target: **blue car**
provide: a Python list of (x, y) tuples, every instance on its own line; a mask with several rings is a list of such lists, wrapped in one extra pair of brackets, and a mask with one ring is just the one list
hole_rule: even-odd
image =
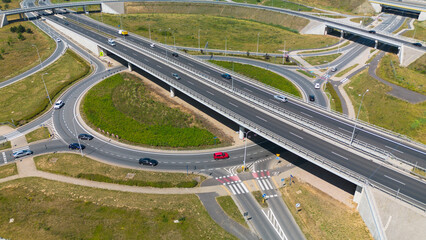
[(75, 150), (74, 149), (80, 150), (81, 148), (81, 150), (85, 149), (85, 146), (81, 144), (77, 143), (73, 143), (69, 145), (69, 149)]
[(230, 75), (226, 73), (222, 73), (221, 76), (226, 79), (232, 79), (231, 75)]

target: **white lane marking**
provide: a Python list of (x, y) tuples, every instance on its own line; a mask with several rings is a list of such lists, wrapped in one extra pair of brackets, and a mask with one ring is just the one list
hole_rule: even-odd
[(291, 132), (289, 132), (290, 134), (297, 137), (301, 139), (302, 139), (304, 138), (300, 136)]
[(266, 122), (268, 121), (256, 115), (257, 118)]
[(149, 62), (149, 59), (148, 61), (145, 57), (143, 60), (147, 62)]
[(269, 188), (264, 179), (260, 179), (261, 182), (262, 180), (262, 184), (263, 183), (266, 190), (269, 190)]
[(349, 133), (350, 133), (352, 132), (346, 129), (344, 129), (340, 127), (337, 127), (343, 131), (345, 131)]
[(385, 177), (399, 183), (403, 185), (404, 185), (406, 184), (402, 182), (393, 178), (386, 175), (384, 175)]
[(240, 186), (241, 185), (237, 183), (236, 186), (238, 187), (241, 192), (241, 193), (245, 193), (244, 189)]
[(250, 92), (254, 92), (253, 91), (247, 88), (243, 88), (246, 90)]
[(208, 74), (210, 74), (210, 72), (206, 70), (202, 70)]
[(310, 115), (304, 112), (299, 112), (302, 114), (312, 118), (312, 115)]
[(162, 67), (160, 65), (156, 65), (157, 67), (161, 69)]
[(247, 188), (243, 182), (241, 183), (240, 183), (244, 189), (246, 193), (250, 193), (249, 192)]
[(391, 149), (400, 153), (404, 153), (403, 152), (394, 148), (390, 147), (386, 145), (385, 146), (385, 147)]
[(348, 160), (348, 158), (339, 154), (338, 154), (334, 152), (330, 152), (333, 154), (340, 157), (345, 159)]
[(235, 189), (238, 195), (239, 193), (240, 195), (240, 192), (236, 185), (233, 185), (233, 184), (229, 186), (233, 186)]
[(193, 66), (194, 66), (194, 65), (188, 62), (188, 65)]
[(264, 186), (263, 185), (263, 184), (259, 178), (258, 181), (258, 182), (261, 188), (261, 190), (265, 190)]
[(267, 179), (265, 179), (265, 181), (268, 185), (270, 188), (270, 189), (274, 189), (273, 188), (269, 180)]
[(384, 231), (386, 231), (391, 221), (392, 217), (393, 216), (389, 216), (388, 220), (384, 228)]
[(193, 85), (195, 84), (189, 81), (187, 81), (189, 84)]
[(230, 184), (229, 187), (234, 195), (236, 194), (234, 190)]
[(7, 161), (5, 152), (2, 152), (3, 157), (5, 165), (7, 162)]
[(207, 91), (206, 92), (212, 95), (215, 95), (211, 92)]
[(239, 107), (238, 106), (230, 102), (228, 102), (229, 104), (235, 107)]

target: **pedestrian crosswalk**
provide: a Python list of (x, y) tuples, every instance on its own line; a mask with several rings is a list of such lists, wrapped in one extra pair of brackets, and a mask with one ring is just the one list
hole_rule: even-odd
[(240, 179), (237, 175), (229, 175), (227, 176), (217, 177), (216, 180), (220, 182), (225, 186), (229, 188), (234, 195), (241, 194), (249, 193), (249, 191), (246, 186)]
[(253, 177), (257, 180), (258, 184), (260, 187), (262, 191), (275, 189), (274, 188), (270, 180), (271, 176), (270, 177), (270, 172), (267, 170), (259, 170), (261, 171), (252, 172)]

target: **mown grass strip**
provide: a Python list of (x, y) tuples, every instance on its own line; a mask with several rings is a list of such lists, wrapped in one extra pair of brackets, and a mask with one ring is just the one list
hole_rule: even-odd
[(341, 77), (353, 69), (359, 65), (360, 64), (355, 64), (341, 71), (337, 74), (336, 73), (336, 77)]
[(426, 171), (423, 170), (418, 168), (413, 168), (412, 172), (413, 171), (415, 173), (424, 177), (426, 177)]
[(50, 136), (49, 129), (48, 131), (47, 127), (41, 127), (25, 135), (26, 138), (28, 143), (29, 143), (45, 139), (48, 139)]
[[(57, 239), (194, 239), (194, 235), (198, 239), (228, 239), (232, 240), (237, 239), (218, 225), (210, 216), (196, 195), (186, 194), (145, 194), (106, 190), (70, 184), (38, 178), (24, 178), (0, 184), (0, 212), (8, 223), (0, 226), (2, 237), (9, 239), (30, 239), (34, 240)], [(9, 223), (10, 218), (14, 219), (14, 223)]]
[(409, 30), (404, 32), (402, 35), (405, 36), (417, 39), (424, 42), (426, 41), (426, 21), (421, 21), (415, 20), (415, 21), (413, 24), (415, 29), (413, 30)]
[(310, 78), (315, 78), (316, 76), (306, 71), (298, 69), (297, 71), (305, 75)]
[(18, 174), (16, 163), (11, 163), (1, 166), (0, 167), (0, 178), (4, 178), (10, 176), (12, 176)]
[(289, 93), (296, 96), (301, 97), (301, 94), (294, 84), (290, 81), (276, 73), (251, 65), (222, 61), (211, 60), (210, 62), (231, 70), (268, 85)]
[(339, 56), (343, 54), (340, 53), (336, 53), (338, 54), (334, 54), (321, 56), (303, 57), (305, 58), (302, 58), (310, 64), (313, 65), (320, 65), (329, 63), (333, 61), (339, 57)]
[(253, 191), (252, 194), (255, 198), (258, 203), (259, 203), (262, 208), (267, 208), (268, 206), (267, 200), (264, 200), (263, 196), (262, 198), (262, 193), (259, 191)]
[(11, 148), (11, 142), (9, 141), (5, 141), (7, 142), (0, 143), (0, 150), (3, 150)]
[(217, 197), (216, 199), (218, 203), (227, 215), (235, 221), (240, 224), (247, 228), (248, 228), (248, 226), (245, 220), (231, 196), (220, 196), (222, 197)]
[(99, 162), (86, 157), (83, 157), (77, 154), (48, 154), (46, 155), (38, 156), (34, 158), (38, 170), (50, 172), (63, 175), (95, 181), (127, 185), (136, 186), (146, 186), (160, 188), (171, 188), (175, 187), (180, 188), (192, 188), (198, 186), (205, 178), (204, 176), (191, 174), (177, 173), (159, 172), (130, 169), (114, 166)]
[(327, 52), (333, 50), (339, 49), (340, 47), (340, 49), (350, 44), (352, 42), (350, 41), (346, 41), (345, 43), (340, 46), (335, 47), (331, 48), (323, 49), (308, 51), (304, 51), (300, 53), (302, 54), (317, 53), (323, 52)]
[[(350, 208), (339, 201), (331, 197), (327, 194), (313, 187), (307, 183), (300, 182), (296, 177), (291, 186), (287, 183), (286, 187), (280, 189), (282, 193), (282, 197), (288, 208), (305, 236), (308, 240), (313, 239), (373, 239), (361, 217), (355, 209)], [(298, 202), (300, 205), (300, 212), (295, 207)]]
[(330, 104), (331, 104), (331, 108), (336, 111), (339, 112), (343, 113), (342, 104), (340, 99), (337, 93), (330, 82), (327, 82), (325, 90), (327, 92), (331, 95)]
[(78, 80), (82, 79), (90, 73), (90, 66), (81, 58), (71, 50), (67, 50), (65, 54), (54, 63), (50, 65), (45, 69), (15, 83), (0, 89), (0, 96), (2, 96), (0, 100), (0, 122), (13, 121), (15, 125), (20, 126), (30, 121), (41, 114), (50, 107), (42, 79), (42, 73), (46, 85), (53, 102), (65, 89)]
[(82, 106), (84, 117), (94, 128), (99, 129), (104, 133), (109, 133), (119, 137), (123, 141), (140, 145), (164, 148), (182, 148), (189, 149), (210, 147), (221, 143), (221, 139), (215, 139), (213, 134), (204, 128), (203, 122), (195, 118), (189, 114), (183, 112), (177, 108), (171, 108), (165, 103), (155, 100), (146, 89), (141, 80), (134, 76), (129, 74), (118, 74), (104, 80), (92, 88), (83, 99)]

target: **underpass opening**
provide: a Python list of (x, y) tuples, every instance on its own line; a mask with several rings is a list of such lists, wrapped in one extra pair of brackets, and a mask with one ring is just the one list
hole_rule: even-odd
[(398, 8), (390, 6), (382, 5), (382, 12), (389, 13), (406, 17), (417, 19), (419, 19), (420, 11), (410, 10), (408, 9)]

